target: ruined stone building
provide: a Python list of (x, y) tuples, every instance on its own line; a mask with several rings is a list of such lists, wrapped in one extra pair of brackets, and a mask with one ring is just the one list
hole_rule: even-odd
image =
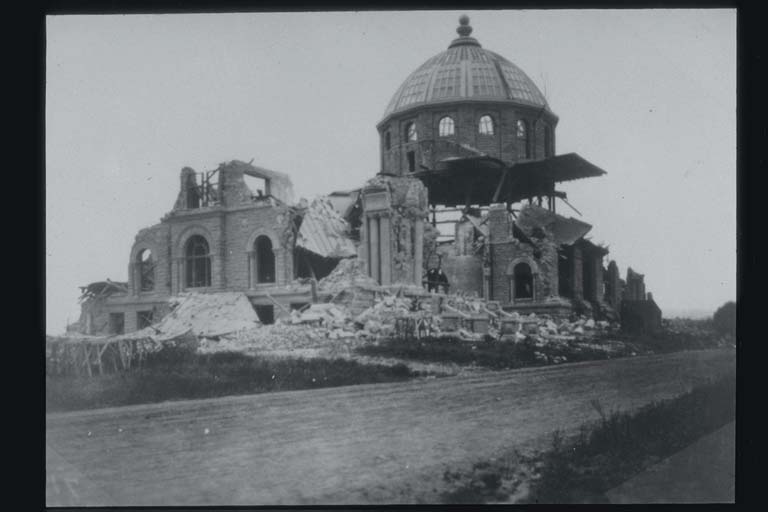
[(557, 213), (563, 204), (572, 209), (559, 185), (572, 180), (599, 177), (606, 172), (576, 154), (556, 154), (558, 118), (534, 82), (511, 61), (483, 47), (472, 34), (468, 18), (463, 15), (455, 37), (446, 50), (426, 60), (398, 88), (377, 125), (381, 153), (379, 173), (356, 189), (334, 192), (310, 202), (294, 202), (290, 177), (238, 161), (221, 164), (217, 170), (198, 173), (188, 167), (181, 170), (179, 196), (172, 210), (155, 225), (139, 231), (128, 259), (128, 282), (120, 286), (101, 286), (96, 294), (83, 288), (88, 296), (79, 327), (89, 332), (120, 332), (143, 328), (166, 311), (168, 298), (183, 291), (241, 291), (247, 294), (264, 323), (317, 298), (315, 283), (345, 258), (357, 258), (365, 272), (382, 286), (422, 286), (427, 269), (439, 266), (448, 277), (449, 293), (472, 294), (497, 303), (508, 310), (566, 315), (576, 312), (610, 318), (639, 309), (659, 310), (644, 287), (643, 276), (630, 269), (622, 281), (615, 261), (605, 262), (609, 250), (588, 240), (591, 224)]

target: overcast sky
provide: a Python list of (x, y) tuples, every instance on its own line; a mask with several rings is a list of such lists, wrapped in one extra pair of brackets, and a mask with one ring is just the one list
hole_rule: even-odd
[[(137, 230), (155, 223), (174, 205), (182, 166), (209, 171), (225, 160), (238, 159), (291, 174), (297, 198), (357, 187), (379, 170), (379, 143), (375, 126), (400, 83), (422, 62), (445, 49), (454, 37), (460, 11), (414, 11), (408, 12), (284, 13), (93, 16), (54, 16), (47, 19), (46, 147), (46, 259), (47, 333), (57, 333), (79, 316), (78, 286), (107, 278), (126, 281), (129, 252)], [(602, 177), (561, 184), (571, 202), (593, 226), (591, 240), (606, 243), (623, 276), (628, 266), (646, 275), (646, 286), (666, 314), (682, 310), (713, 310), (736, 294), (736, 10), (523, 11), (467, 11), (479, 43), (516, 63), (536, 82), (561, 120), (557, 128), (557, 153), (575, 152), (608, 172)], [(579, 217), (563, 205), (558, 212)]]

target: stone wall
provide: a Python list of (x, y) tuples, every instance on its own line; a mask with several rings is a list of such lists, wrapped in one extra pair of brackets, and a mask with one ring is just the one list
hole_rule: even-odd
[(512, 219), (502, 205), (493, 205), (489, 212), (489, 239), (491, 255), (491, 299), (500, 301), (503, 305), (513, 303), (512, 291), (514, 283), (513, 269), (519, 263), (528, 263), (533, 274), (534, 292), (533, 302), (544, 301), (556, 298), (558, 294), (558, 251), (550, 233), (545, 232), (545, 237), (534, 241), (536, 247), (515, 238), (512, 233)]

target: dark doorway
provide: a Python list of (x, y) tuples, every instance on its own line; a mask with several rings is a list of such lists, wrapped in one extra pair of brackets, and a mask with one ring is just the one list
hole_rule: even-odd
[(261, 322), (266, 325), (274, 323), (274, 306), (268, 305), (255, 305), (254, 308)]
[(147, 311), (141, 311), (137, 312), (137, 328), (142, 329), (149, 326), (153, 324), (153, 310)]
[(584, 254), (582, 261), (583, 265), (582, 275), (583, 277), (583, 292), (585, 300), (594, 301), (597, 297), (597, 291), (595, 288), (595, 261), (592, 255)]
[(109, 333), (114, 335), (123, 334), (124, 332), (125, 317), (124, 313), (109, 313)]
[(533, 299), (533, 277), (530, 266), (525, 263), (518, 263), (514, 268), (514, 299)]
[(413, 151), (408, 151), (407, 153), (408, 167), (409, 172), (415, 172), (415, 152)]
[(256, 273), (257, 283), (271, 283), (275, 282), (275, 258), (272, 243), (268, 236), (262, 235), (255, 240), (254, 247), (256, 255)]

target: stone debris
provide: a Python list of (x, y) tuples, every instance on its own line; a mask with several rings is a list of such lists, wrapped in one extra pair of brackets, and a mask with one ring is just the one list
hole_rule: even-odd
[(366, 274), (364, 266), (364, 262), (357, 258), (341, 259), (335, 269), (329, 274), (318, 282), (318, 289), (323, 292), (336, 293), (358, 287), (378, 289), (378, 283), (371, 277)]
[(181, 294), (171, 299), (172, 311), (159, 322), (151, 327), (154, 333), (151, 337), (157, 341), (164, 341), (183, 336), (188, 333), (200, 337), (208, 337), (219, 336), (260, 325), (260, 321), (246, 294), (233, 292), (215, 293), (197, 293), (191, 292)]

